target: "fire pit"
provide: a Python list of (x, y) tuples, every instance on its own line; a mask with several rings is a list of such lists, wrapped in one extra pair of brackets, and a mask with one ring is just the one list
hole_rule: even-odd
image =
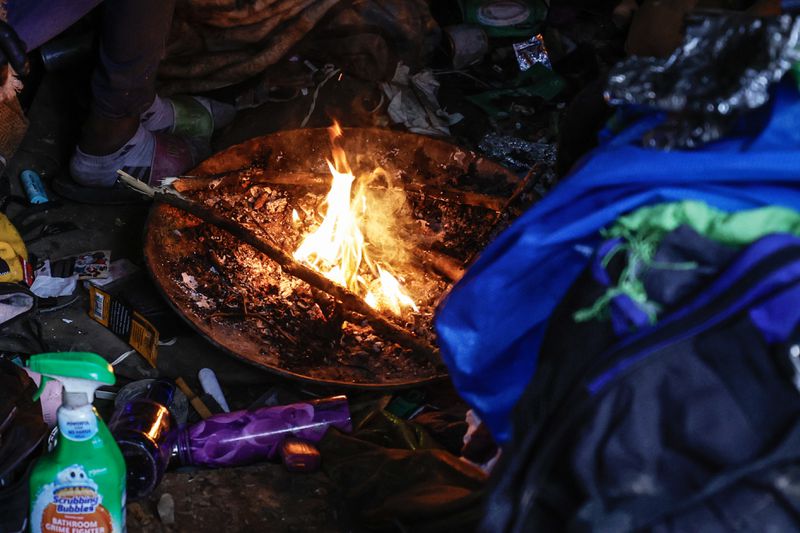
[[(335, 284), (346, 287), (410, 337), (433, 344), (432, 318), (438, 300), (461, 274), (464, 264), (487, 244), (492, 227), (519, 183), (514, 174), (471, 152), (435, 139), (380, 129), (304, 130), (277, 133), (236, 145), (212, 157), (173, 186), (187, 198), (237, 222)], [(369, 388), (397, 388), (417, 385), (444, 377), (445, 369), (349, 310), (324, 291), (288, 274), (278, 263), (224, 231), (171, 206), (157, 204), (150, 213), (145, 241), (146, 259), (154, 279), (176, 311), (212, 343), (235, 356), (284, 376), (342, 387)]]

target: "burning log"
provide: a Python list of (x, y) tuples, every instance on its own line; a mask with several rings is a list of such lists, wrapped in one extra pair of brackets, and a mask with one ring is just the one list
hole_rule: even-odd
[(291, 256), (266, 239), (235, 220), (222, 217), (210, 209), (171, 193), (159, 191), (149, 186), (120, 170), (118, 173), (121, 180), (135, 190), (152, 198), (156, 202), (166, 204), (189, 213), (199, 219), (223, 230), (262, 253), (274, 261), (287, 273), (307, 283), (311, 286), (335, 298), (341, 304), (343, 311), (360, 316), (376, 330), (380, 332), (388, 339), (423, 356), (434, 365), (441, 365), (437, 350), (429, 344), (398, 325), (388, 320), (357, 295), (297, 261)]
[[(492, 211), (501, 212), (508, 202), (505, 198), (468, 191), (464, 191), (418, 183), (409, 183), (403, 185), (403, 190), (408, 193), (418, 194), (437, 201), (484, 208)], [(264, 175), (249, 179), (251, 184), (279, 185), (318, 188), (328, 188), (330, 181), (330, 175), (302, 172), (288, 172), (275, 175)], [(200, 178), (180, 179), (172, 184), (176, 191), (182, 192), (206, 188), (214, 182), (218, 182), (217, 186), (225, 184), (225, 177), (216, 176), (209, 178)], [(367, 188), (383, 190), (392, 188), (374, 184), (370, 184)]]
[(416, 252), (421, 256), (423, 263), (429, 265), (437, 272), (449, 280), (453, 282), (459, 281), (463, 277), (465, 270), (462, 262), (446, 254), (433, 250), (423, 250), (421, 249)]

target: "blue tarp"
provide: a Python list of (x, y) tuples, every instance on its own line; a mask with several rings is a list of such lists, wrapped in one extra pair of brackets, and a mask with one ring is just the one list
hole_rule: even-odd
[(599, 239), (598, 231), (620, 216), (645, 205), (690, 199), (699, 200), (728, 212), (776, 204), (800, 210), (800, 100), (794, 87), (787, 83), (780, 87), (766, 116), (766, 126), (756, 134), (713, 143), (700, 150), (665, 152), (643, 148), (636, 142), (661, 119), (649, 116), (590, 154), (574, 172), (495, 240), (445, 299), (435, 322), (443, 355), (457, 390), (489, 426), (499, 443), (510, 439), (510, 413), (534, 373), (538, 352), (550, 314), (585, 266)]

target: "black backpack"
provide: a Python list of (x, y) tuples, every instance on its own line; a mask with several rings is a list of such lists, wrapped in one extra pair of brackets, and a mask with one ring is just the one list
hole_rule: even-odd
[(589, 269), (579, 278), (552, 317), (535, 374), (514, 412), (513, 437), (494, 473), (482, 531), (710, 532), (800, 530), (800, 247), (800, 238), (776, 234), (755, 242), (740, 253), (715, 278), (653, 326), (643, 328), (618, 340), (611, 322), (574, 322), (574, 312), (593, 303), (605, 290)]
[(36, 389), (35, 384), (21, 367), (5, 359), (0, 360), (0, 533), (23, 532), (27, 523), (29, 495), (28, 478), (34, 459), (39, 455), (42, 443), (47, 433), (47, 425), (43, 422), (40, 402), (32, 399)]

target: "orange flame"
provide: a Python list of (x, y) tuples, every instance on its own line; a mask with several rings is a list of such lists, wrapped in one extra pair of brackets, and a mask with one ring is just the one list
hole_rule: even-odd
[(398, 279), (389, 272), (389, 267), (376, 264), (367, 254), (365, 239), (359, 224), (359, 211), (362, 216), (367, 210), (366, 197), (360, 193), (351, 199), (353, 185), (355, 178), (349, 166), (345, 151), (336, 143), (343, 133), (337, 122), (329, 130), (332, 147), (333, 162), (327, 161), (332, 177), (331, 187), (325, 199), (326, 211), (321, 224), (313, 231), (306, 235), (294, 254), (295, 259), (304, 262), (332, 281), (364, 297), (365, 301), (374, 308), (388, 311), (400, 315), (407, 308), (418, 310), (413, 300), (404, 290)]

